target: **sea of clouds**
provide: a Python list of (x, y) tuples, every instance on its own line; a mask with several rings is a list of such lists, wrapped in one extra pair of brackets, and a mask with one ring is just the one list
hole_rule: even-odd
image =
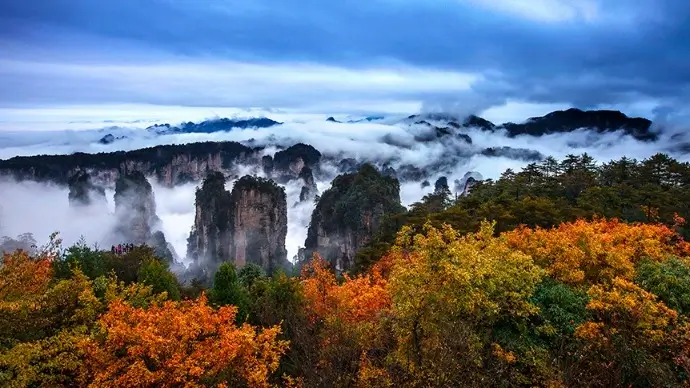
[[(641, 159), (663, 151), (683, 161), (690, 160), (687, 154), (677, 151), (680, 130), (664, 130), (656, 143), (643, 143), (621, 133), (597, 134), (584, 130), (566, 134), (556, 134), (537, 137), (524, 136), (509, 138), (502, 132), (483, 132), (477, 129), (461, 130), (473, 139), (472, 146), (453, 138), (427, 143), (416, 141), (414, 137), (428, 130), (426, 126), (413, 124), (400, 115), (373, 122), (349, 123), (326, 122), (327, 114), (298, 114), (273, 110), (220, 110), (216, 111), (171, 109), (152, 112), (140, 107), (134, 110), (99, 112), (53, 111), (37, 116), (41, 120), (7, 120), (0, 124), (0, 159), (45, 154), (95, 153), (137, 149), (163, 144), (180, 144), (205, 141), (251, 141), (252, 145), (270, 146), (263, 151), (270, 155), (278, 150), (271, 145), (287, 146), (300, 142), (312, 145), (326, 155), (376, 161), (388, 161), (394, 168), (406, 164), (422, 167), (445, 161), (444, 166), (425, 177), (432, 185), (423, 189), (419, 181), (401, 183), (401, 200), (407, 207), (433, 190), (433, 183), (440, 176), (446, 176), (451, 183), (473, 170), (488, 178), (496, 178), (508, 168), (519, 169), (529, 162), (503, 157), (487, 157), (474, 152), (483, 148), (504, 146), (534, 150), (560, 159), (569, 154), (588, 153), (601, 163), (624, 156)], [(77, 210), (69, 208), (67, 187), (37, 182), (16, 182), (5, 179), (0, 181), (0, 236), (15, 236), (29, 231), (40, 242), (44, 242), (51, 232), (59, 231), (66, 245), (76, 242), (82, 235), (90, 243), (101, 243), (113, 227), (114, 193), (112, 189), (106, 191), (108, 209), (88, 208)], [(162, 221), (162, 230), (181, 258), (186, 254), (186, 243), (194, 218), (194, 197), (197, 184), (188, 184), (167, 188), (150, 179), (154, 190), (158, 215)], [(236, 130), (206, 134), (155, 135), (144, 129), (148, 126), (157, 123), (177, 124), (186, 121), (199, 121), (215, 117), (268, 117), (285, 124), (269, 128)], [(303, 245), (314, 202), (298, 203), (301, 182), (294, 181), (285, 186), (288, 203), (288, 232), (286, 246), (290, 260)], [(324, 165), (324, 173), (317, 181), (319, 193), (326, 190), (336, 173), (333, 165)], [(127, 137), (110, 144), (101, 144), (97, 141), (108, 133)], [(357, 118), (336, 114), (336, 119), (343, 121)], [(232, 189), (233, 180), (227, 183), (228, 190)], [(247, 169), (246, 173), (263, 173)]]

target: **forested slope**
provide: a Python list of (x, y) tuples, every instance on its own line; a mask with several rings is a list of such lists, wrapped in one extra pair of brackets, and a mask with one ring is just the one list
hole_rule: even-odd
[(326, 260), (315, 254), (299, 274), (276, 273), (267, 278), (259, 267), (251, 264), (238, 269), (227, 263), (218, 269), (211, 289), (203, 290), (197, 282), (180, 285), (163, 261), (144, 245), (120, 256), (81, 244), (63, 250), (58, 241), (31, 254), (19, 250), (4, 256), (0, 274), (0, 386), (162, 386), (447, 387), (466, 386), (525, 387), (671, 387), (688, 385), (690, 369), (690, 245), (684, 217), (689, 217), (690, 166), (660, 155), (641, 161), (623, 159), (598, 166), (586, 154), (530, 165), (519, 172), (507, 171), (497, 180), (478, 183), (467, 197), (453, 198), (446, 189), (428, 196), (407, 211), (385, 217), (373, 241), (358, 253), (355, 273), (336, 276)]

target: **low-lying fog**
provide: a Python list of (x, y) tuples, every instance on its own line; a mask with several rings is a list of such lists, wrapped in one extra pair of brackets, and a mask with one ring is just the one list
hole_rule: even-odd
[[(534, 150), (560, 159), (567, 154), (588, 153), (601, 163), (624, 156), (642, 159), (658, 152), (666, 152), (681, 160), (688, 160), (688, 156), (671, 151), (679, 141), (666, 131), (656, 143), (644, 143), (619, 133), (597, 134), (585, 131), (536, 137), (523, 136), (509, 139), (501, 132), (493, 133), (470, 129), (462, 130), (472, 138), (472, 146), (453, 138), (424, 143), (415, 140), (415, 136), (428, 128), (389, 120), (352, 124), (325, 122), (326, 116), (311, 116), (292, 118), (276, 117), (286, 124), (264, 129), (197, 134), (152, 135), (140, 127), (151, 123), (136, 124), (132, 121), (125, 127), (91, 130), (49, 131), (22, 133), (0, 132), (0, 159), (19, 155), (62, 154), (76, 152), (104, 152), (135, 149), (162, 144), (179, 144), (202, 141), (246, 141), (253, 138), (253, 145), (276, 144), (286, 146), (299, 142), (310, 144), (325, 154), (368, 160), (390, 160), (393, 167), (410, 164), (421, 167), (444, 161), (444, 167), (424, 178), (432, 185), (422, 189), (420, 182), (401, 183), (401, 199), (404, 205), (410, 205), (432, 190), (434, 181), (444, 174), (451, 184), (469, 171), (477, 171), (486, 178), (496, 178), (507, 168), (519, 169), (529, 162), (501, 157), (488, 157), (470, 152), (481, 148), (506, 146)], [(68, 206), (68, 188), (49, 184), (32, 182), (16, 182), (5, 179), (0, 181), (0, 235), (13, 237), (26, 232), (33, 233), (39, 243), (45, 242), (50, 233), (59, 231), (66, 245), (74, 243), (83, 235), (89, 243), (98, 243), (112, 227), (113, 218), (105, 215), (114, 211), (113, 190), (107, 190), (108, 209), (91, 207), (77, 211)], [(196, 183), (167, 188), (150, 179), (154, 189), (158, 215), (162, 221), (162, 230), (181, 258), (186, 254), (186, 243), (194, 218), (194, 199)], [(288, 232), (287, 241), (288, 259), (292, 258), (303, 244), (314, 203), (298, 203), (301, 183), (295, 182), (285, 186), (288, 202)], [(107, 145), (99, 144), (98, 140), (106, 133), (128, 137)], [(329, 176), (316, 182), (320, 193), (327, 189), (333, 176)], [(469, 151), (468, 157), (457, 156)], [(272, 146), (266, 153), (276, 152)], [(233, 188), (230, 180), (226, 188)], [(334, 169), (324, 165), (326, 171)]]

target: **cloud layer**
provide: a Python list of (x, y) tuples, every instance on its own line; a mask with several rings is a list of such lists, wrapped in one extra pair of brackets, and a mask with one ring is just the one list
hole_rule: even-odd
[[(155, 136), (136, 126), (145, 126), (149, 119), (123, 116), (115, 117), (122, 123), (130, 123), (130, 127), (71, 131), (51, 131), (33, 132), (30, 137), (23, 133), (2, 132), (0, 159), (18, 155), (67, 154), (77, 151), (93, 153), (135, 149), (162, 144), (178, 144), (202, 141), (246, 141), (252, 138), (255, 145), (278, 145), (287, 146), (300, 142), (310, 144), (335, 161), (348, 157), (377, 162), (389, 161), (394, 168), (409, 164), (419, 167), (429, 167), (429, 173), (418, 180), (401, 184), (401, 198), (404, 205), (411, 205), (433, 190), (433, 183), (440, 176), (446, 176), (449, 182), (460, 179), (469, 171), (476, 171), (486, 178), (498, 178), (506, 168), (520, 169), (528, 162), (502, 157), (487, 157), (476, 152), (487, 147), (508, 147), (529, 149), (560, 158), (570, 153), (588, 153), (601, 162), (625, 156), (642, 159), (662, 150), (681, 160), (690, 161), (689, 155), (670, 151), (679, 142), (673, 131), (663, 133), (657, 143), (643, 143), (621, 133), (595, 134), (584, 129), (568, 134), (553, 134), (538, 138), (527, 136), (508, 138), (501, 132), (483, 132), (477, 129), (459, 130), (473, 138), (472, 146), (458, 138), (450, 137), (439, 141), (421, 142), (415, 139), (430, 128), (389, 119), (380, 122), (350, 124), (326, 122), (322, 116), (316, 116), (283, 114), (279, 119), (286, 124), (259, 130), (237, 130), (207, 134), (182, 134)], [(68, 207), (67, 188), (31, 182), (18, 183), (4, 180), (0, 182), (0, 205), (3, 209), (0, 215), (0, 235), (14, 236), (29, 231), (42, 243), (52, 231), (60, 231), (68, 244), (75, 242), (83, 234), (90, 243), (103, 242), (103, 236), (112, 226), (112, 217), (106, 214), (114, 212), (112, 189), (107, 192), (109, 209), (86, 209), (78, 213)], [(194, 217), (194, 195), (196, 183), (169, 188), (152, 181), (158, 214), (162, 221), (162, 229), (180, 256), (186, 253), (186, 242)], [(288, 226), (287, 247), (290, 259), (304, 242), (314, 203), (297, 204), (301, 187), (297, 181), (285, 186), (288, 199)], [(317, 182), (319, 192), (326, 190), (336, 173), (333, 166), (326, 164)], [(108, 131), (129, 137), (107, 145), (98, 144), (97, 140)], [(53, 124), (87, 126), (97, 124), (62, 117), (62, 123)], [(431, 187), (422, 188), (421, 180), (429, 180)], [(270, 155), (276, 151), (276, 147), (269, 147), (264, 151)], [(233, 188), (230, 180), (226, 189)], [(242, 174), (252, 172), (248, 167)]]
[(0, 5), (0, 49), (4, 54), (0, 67), (0, 107), (71, 106), (81, 104), (143, 104), (226, 107), (269, 107), (321, 112), (390, 112), (429, 101), (469, 104), (483, 110), (513, 101), (524, 103), (561, 104), (587, 108), (603, 105), (626, 106), (644, 102), (647, 112), (655, 108), (682, 109), (690, 94), (690, 28), (686, 22), (690, 12), (690, 3), (682, 0), (639, 1), (607, 0), (434, 0), (384, 0), (345, 2), (256, 0), (250, 3), (227, 0), (208, 2), (162, 0), (58, 0), (37, 4), (18, 0), (7, 0)]

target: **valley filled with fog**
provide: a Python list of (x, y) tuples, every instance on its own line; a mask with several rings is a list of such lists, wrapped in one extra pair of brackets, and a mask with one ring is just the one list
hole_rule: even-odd
[[(452, 192), (458, 194), (462, 189), (457, 187), (470, 172), (478, 179), (496, 179), (507, 169), (519, 169), (548, 155), (560, 159), (569, 154), (589, 153), (596, 161), (604, 162), (624, 156), (641, 159), (659, 152), (665, 152), (680, 160), (689, 159), (679, 146), (684, 142), (672, 125), (658, 131), (658, 140), (651, 142), (638, 140), (623, 131), (600, 133), (585, 128), (566, 133), (555, 133), (538, 136), (524, 135), (509, 137), (504, 130), (488, 131), (470, 126), (455, 128), (450, 136), (441, 136), (433, 131), (447, 126), (447, 122), (422, 115), (413, 119), (405, 116), (375, 117), (339, 117), (326, 121), (327, 115), (294, 115), (266, 112), (251, 112), (276, 120), (282, 124), (263, 128), (235, 128), (209, 133), (161, 133), (145, 128), (154, 124), (187, 122), (182, 118), (171, 114), (165, 118), (71, 121), (51, 121), (50, 130), (0, 132), (0, 159), (22, 156), (128, 151), (165, 144), (181, 144), (212, 141), (235, 141), (251, 147), (260, 147), (262, 155), (273, 155), (277, 151), (299, 143), (311, 145), (323, 154), (320, 171), (315, 177), (318, 193), (325, 191), (339, 172), (338, 165), (344, 158), (413, 172), (401, 182), (400, 198), (403, 205), (408, 206), (434, 191), (434, 182), (440, 177), (446, 177)], [(0, 182), (0, 236), (14, 237), (27, 232), (32, 233), (39, 243), (44, 243), (52, 232), (58, 231), (66, 244), (72, 244), (83, 236), (89, 244), (102, 244), (112, 225), (107, 214), (114, 212), (113, 188), (106, 188), (107, 209), (89, 207), (77, 209), (69, 208), (67, 187), (53, 183), (25, 181), (19, 182), (5, 176)], [(185, 257), (187, 241), (195, 214), (195, 192), (199, 181), (169, 187), (156, 181), (155, 177), (148, 177), (152, 185), (162, 230), (181, 260)], [(288, 231), (286, 241), (288, 259), (292, 260), (299, 247), (303, 246), (314, 205), (313, 201), (299, 202), (301, 184), (292, 181), (282, 184), (286, 190), (288, 210)], [(239, 166), (243, 174), (265, 176), (259, 167)], [(114, 141), (105, 144), (100, 139), (111, 134)], [(231, 191), (234, 180), (229, 178), (225, 188)], [(492, 148), (502, 151), (487, 154), (486, 150)]]

